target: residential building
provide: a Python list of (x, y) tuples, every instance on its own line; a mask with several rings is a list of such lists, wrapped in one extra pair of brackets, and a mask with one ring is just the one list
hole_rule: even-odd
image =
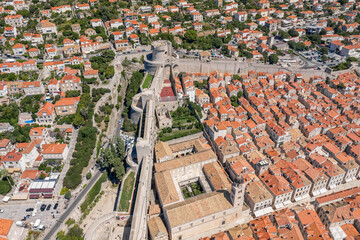
[(56, 115), (62, 116), (76, 113), (77, 105), (80, 99), (79, 97), (71, 97), (69, 98), (63, 98), (59, 100), (55, 103), (55, 109)]

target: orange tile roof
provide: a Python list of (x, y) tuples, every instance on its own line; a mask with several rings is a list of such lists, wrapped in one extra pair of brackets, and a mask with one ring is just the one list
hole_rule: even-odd
[(355, 187), (353, 188), (337, 192), (324, 196), (316, 198), (316, 201), (320, 204), (324, 204), (328, 202), (330, 202), (335, 200), (339, 200), (356, 194), (360, 193), (360, 189), (359, 187)]
[(67, 145), (68, 144), (44, 144), (43, 147), (44, 150), (43, 150), (42, 154), (62, 154), (64, 151)]
[(36, 127), (31, 129), (29, 134), (30, 136), (33, 135), (35, 136), (36, 134), (36, 136), (41, 135), (43, 135), (43, 130), (46, 128), (44, 127)]
[(10, 140), (8, 139), (1, 139), (0, 142), (0, 148), (4, 148), (9, 144)]
[(14, 221), (13, 220), (5, 219), (0, 218), (0, 235), (5, 236), (7, 236), (9, 232)]
[(37, 178), (36, 177), (40, 175), (41, 172), (44, 172), (42, 171), (41, 171), (34, 169), (36, 170), (30, 169), (28, 169), (24, 171), (23, 172), (21, 176), (21, 179), (25, 179), (28, 178), (33, 180)]
[(55, 103), (55, 107), (64, 106), (74, 105), (74, 104), (80, 100), (80, 97), (74, 97), (70, 98), (63, 98), (58, 101)]
[(42, 116), (45, 112), (45, 115), (52, 115), (54, 111), (54, 105), (51, 103), (48, 102), (43, 105), (45, 106), (42, 106), (37, 115), (40, 116)]

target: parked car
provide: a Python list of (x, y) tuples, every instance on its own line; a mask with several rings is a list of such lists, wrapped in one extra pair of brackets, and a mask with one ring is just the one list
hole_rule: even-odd
[(5, 211), (2, 209), (0, 209), (0, 213), (3, 213)]
[(57, 204), (56, 202), (53, 208), (55, 210), (56, 210), (58, 206), (58, 202)]
[(35, 209), (33, 208), (28, 208), (27, 207), (26, 212), (31, 212)]
[(41, 211), (44, 211), (46, 209), (46, 205), (44, 204), (42, 204), (40, 208)]
[(50, 210), (50, 209), (52, 205), (50, 204), (49, 204), (46, 209), (47, 211)]

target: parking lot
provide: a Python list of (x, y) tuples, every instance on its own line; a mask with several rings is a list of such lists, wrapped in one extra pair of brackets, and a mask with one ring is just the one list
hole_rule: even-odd
[(131, 136), (125, 135), (120, 133), (120, 135), (119, 135), (122, 139), (124, 142), (126, 152), (127, 151), (130, 149), (132, 149), (134, 145), (134, 142), (135, 138)]
[(321, 57), (323, 54), (316, 50), (311, 50), (307, 51), (301, 51), (300, 54), (304, 57), (311, 61), (321, 63), (327, 64), (325, 65), (330, 66), (335, 66), (344, 61), (345, 61), (345, 58), (334, 52), (329, 52), (328, 54), (324, 54), (329, 60), (325, 62), (323, 61), (322, 61)]
[(319, 51), (315, 50), (311, 50), (307, 51), (304, 51), (300, 52), (301, 55), (310, 60), (313, 61), (317, 62), (321, 62), (321, 55), (322, 55)]
[[(46, 228), (51, 226), (55, 222), (56, 218), (60, 215), (64, 206), (64, 200), (59, 201), (58, 207), (54, 211), (54, 204), (57, 202), (53, 200), (46, 200), (42, 201), (39, 201), (31, 203), (23, 202), (18, 202), (0, 203), (0, 209), (4, 210), (4, 212), (0, 213), (0, 218), (9, 219), (13, 220), (14, 222), (18, 221), (22, 221), (32, 226), (36, 220), (39, 219), (41, 220), (41, 224)], [(46, 207), (42, 212), (40, 208), (44, 203)], [(34, 209), (34, 211), (25, 211), (30, 208)], [(50, 208), (47, 207), (51, 204)], [(18, 227), (16, 228), (23, 229)], [(19, 234), (19, 231), (16, 232)]]

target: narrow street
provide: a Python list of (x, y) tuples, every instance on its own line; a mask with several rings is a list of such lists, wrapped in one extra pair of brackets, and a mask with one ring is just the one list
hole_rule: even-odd
[(67, 156), (65, 160), (64, 161), (64, 166), (62, 170), (54, 191), (54, 195), (60, 198), (60, 193), (63, 186), (63, 182), (66, 174), (70, 167), (70, 163), (75, 147), (77, 140), (78, 133), (78, 129), (73, 129), (73, 134), (71, 140), (69, 144), (69, 151)]
[[(89, 165), (84, 171), (85, 173), (91, 169), (89, 168), (94, 169), (93, 176), (87, 184), (84, 189), (82, 184), (72, 192), (77, 196), (72, 199), (69, 206), (59, 219), (46, 235), (44, 239), (53, 239), (54, 235), (76, 207), (80, 204), (88, 192), (100, 177), (102, 173), (98, 169), (94, 168), (96, 161), (96, 147), (90, 160)], [(98, 111), (99, 107), (106, 103), (106, 102), (111, 95), (112, 101), (110, 102), (116, 106), (118, 97), (117, 86), (120, 81), (121, 86), (122, 86), (120, 94), (124, 96), (126, 92), (127, 83), (123, 77), (121, 77), (121, 57), (117, 55), (111, 64), (114, 65), (115, 73), (113, 77), (108, 84), (104, 85), (97, 86), (107, 88), (111, 90), (111, 92), (103, 95), (99, 101), (95, 104), (94, 112)], [(123, 104), (121, 104), (121, 108), (119, 110), (113, 109), (110, 119), (108, 130), (106, 134), (110, 140), (114, 135), (118, 134), (118, 122), (120, 117), (123, 109)], [(63, 185), (63, 179), (70, 166), (70, 161), (76, 142), (78, 131), (76, 130), (73, 137), (70, 150), (64, 166), (64, 170), (61, 175), (61, 178), (58, 183), (55, 192), (59, 195), (60, 192)], [(94, 119), (93, 120), (93, 126), (96, 127)]]

